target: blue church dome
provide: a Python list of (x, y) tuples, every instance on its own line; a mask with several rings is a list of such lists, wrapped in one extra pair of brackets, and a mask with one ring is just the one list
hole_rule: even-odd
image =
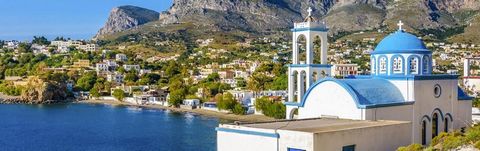
[(426, 47), (422, 40), (415, 36), (402, 30), (400, 30), (396, 32), (391, 34), (386, 37), (378, 44), (373, 53), (374, 54), (382, 54), (401, 53), (430, 53), (430, 52)]

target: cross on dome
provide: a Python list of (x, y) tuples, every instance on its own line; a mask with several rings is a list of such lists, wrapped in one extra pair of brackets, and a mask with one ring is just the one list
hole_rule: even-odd
[(398, 24), (396, 25), (399, 27), (399, 31), (402, 31), (404, 29), (401, 27), (405, 24), (400, 20)]
[(310, 6), (307, 11), (308, 12), (308, 16), (312, 16), (312, 14), (313, 10)]

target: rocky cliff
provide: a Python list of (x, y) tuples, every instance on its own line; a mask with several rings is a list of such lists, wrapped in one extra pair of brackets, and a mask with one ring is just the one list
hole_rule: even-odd
[(49, 104), (67, 102), (67, 90), (65, 84), (52, 81), (47, 82), (37, 77), (29, 77), (26, 85), (20, 97), (4, 97), (0, 98), (0, 104)]
[(159, 16), (159, 13), (155, 11), (139, 7), (133, 6), (121, 6), (116, 8), (115, 8), (111, 11), (108, 19), (104, 27), (100, 29), (97, 35), (100, 35), (109, 34), (122, 31), (153, 21), (158, 20)]

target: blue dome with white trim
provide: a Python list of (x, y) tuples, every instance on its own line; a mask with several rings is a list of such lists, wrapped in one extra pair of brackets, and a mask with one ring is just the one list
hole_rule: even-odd
[(373, 53), (374, 54), (382, 54), (401, 53), (428, 53), (430, 52), (426, 47), (422, 40), (415, 36), (402, 30), (398, 30), (397, 32), (391, 34), (386, 37), (378, 44)]

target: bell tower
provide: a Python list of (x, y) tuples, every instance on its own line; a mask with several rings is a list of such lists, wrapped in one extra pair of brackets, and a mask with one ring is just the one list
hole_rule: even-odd
[[(328, 65), (327, 60), (328, 38), (328, 29), (325, 23), (317, 20), (312, 16), (313, 8), (308, 8), (308, 15), (303, 22), (298, 23), (294, 23), (294, 27), (291, 31), (293, 36), (292, 64), (289, 65), (288, 90), (288, 102), (284, 103), (287, 105), (287, 120), (294, 117), (290, 115), (289, 110), (296, 109), (301, 104), (303, 96), (312, 84), (321, 78), (331, 75), (331, 65)], [(314, 62), (315, 58), (319, 60), (317, 65)], [(319, 45), (315, 46), (317, 41)], [(314, 50), (318, 47), (317, 51)]]
[[(293, 32), (293, 59), (292, 64), (313, 64), (314, 54), (314, 43), (317, 37), (321, 40), (321, 50), (320, 54), (321, 64), (327, 64), (327, 60), (328, 38), (328, 29), (325, 23), (317, 21), (312, 15), (312, 8), (308, 8), (308, 15), (303, 22), (298, 23), (294, 23), (294, 27), (291, 31)], [(300, 46), (302, 45), (301, 41), (303, 38), (306, 42), (304, 47), (306, 48), (306, 59), (303, 63), (299, 58), (300, 52)]]

